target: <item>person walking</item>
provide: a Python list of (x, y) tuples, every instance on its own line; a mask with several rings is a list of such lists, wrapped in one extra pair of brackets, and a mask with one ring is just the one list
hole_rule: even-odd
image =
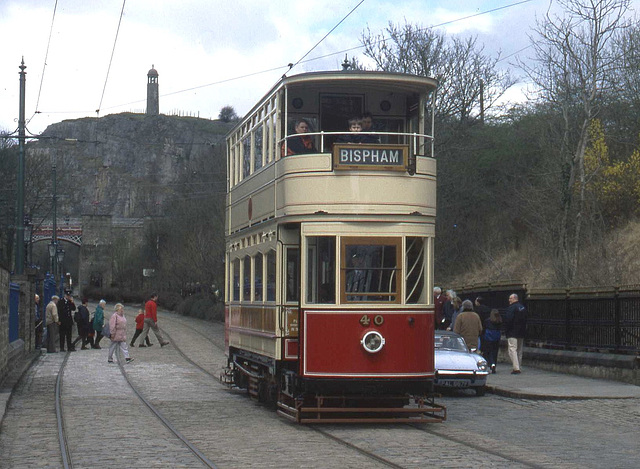
[(144, 342), (148, 335), (150, 329), (152, 329), (158, 341), (162, 347), (169, 344), (169, 342), (165, 341), (157, 325), (157, 305), (158, 295), (153, 292), (150, 298), (145, 305), (145, 311), (144, 326), (140, 341), (140, 347), (145, 347)]
[(71, 352), (75, 351), (71, 338), (74, 319), (73, 318), (73, 313), (76, 309), (76, 306), (71, 295), (71, 290), (66, 289), (64, 293), (64, 297), (57, 302), (57, 307), (60, 325), (60, 351), (65, 351), (65, 340), (66, 342), (67, 350)]
[[(143, 309), (139, 309), (138, 314), (135, 318), (136, 326), (136, 330), (134, 335), (130, 343), (130, 347), (135, 347), (135, 342), (137, 338), (141, 335), (144, 329), (144, 321), (145, 313)], [(146, 346), (151, 347), (149, 346), (155, 345), (150, 342), (148, 334), (145, 339), (146, 341)], [(146, 347), (142, 342), (140, 347)]]
[(94, 349), (101, 349), (100, 344), (102, 337), (102, 332), (104, 324), (104, 307), (106, 304), (106, 300), (100, 300), (100, 301), (95, 311), (92, 325), (96, 335)]
[(55, 342), (56, 338), (57, 329), (59, 325), (59, 319), (57, 309), (57, 303), (59, 299), (58, 295), (53, 295), (49, 303), (46, 308), (45, 313), (45, 317), (47, 332), (47, 353), (57, 353)]
[(443, 306), (446, 300), (445, 296), (442, 292), (442, 289), (436, 285), (433, 290), (434, 312), (435, 325), (435, 329), (439, 329), (441, 326), (444, 319), (443, 310)]
[(124, 307), (121, 303), (117, 303), (114, 308), (114, 312), (109, 321), (111, 342), (108, 353), (108, 363), (113, 363), (113, 356), (115, 349), (119, 346), (124, 356), (127, 363), (129, 363), (135, 359), (129, 357), (129, 352), (126, 339), (126, 323), (127, 321), (124, 315)]
[(460, 312), (455, 320), (453, 331), (463, 337), (469, 349), (477, 349), (478, 345), (478, 338), (482, 331), (483, 327), (478, 314), (474, 311), (472, 302), (469, 300), (462, 301), (462, 312)]
[(484, 322), (485, 327), (481, 342), (482, 353), (487, 362), (490, 367), (492, 373), (496, 374), (496, 367), (501, 335), (502, 318), (497, 308), (490, 311), (489, 317)]
[(513, 369), (511, 374), (520, 374), (523, 355), (523, 347), (526, 331), (527, 313), (526, 309), (519, 301), (517, 294), (512, 293), (509, 298), (510, 306), (505, 310), (504, 325), (504, 329), (508, 344), (508, 354), (511, 361)]
[(87, 350), (87, 345), (89, 342), (93, 346), (93, 339), (90, 340), (88, 336), (89, 336), (90, 327), (89, 318), (90, 314), (87, 307), (88, 303), (88, 299), (84, 298), (81, 305), (77, 309), (75, 316), (75, 320), (77, 327), (78, 333), (78, 337), (74, 340), (73, 344), (74, 348), (78, 342), (82, 340), (81, 346), (81, 350)]

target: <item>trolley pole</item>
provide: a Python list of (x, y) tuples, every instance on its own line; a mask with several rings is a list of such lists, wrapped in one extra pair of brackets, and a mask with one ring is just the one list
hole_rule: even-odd
[(18, 138), (19, 144), (18, 172), (17, 181), (17, 202), (16, 221), (15, 225), (17, 234), (16, 239), (15, 274), (20, 275), (24, 274), (24, 256), (25, 252), (24, 239), (24, 192), (25, 170), (25, 94), (26, 73), (24, 69), (28, 68), (24, 65), (24, 58), (22, 58), (19, 75), (20, 75), (20, 88), (19, 117), (18, 128), (19, 134)]

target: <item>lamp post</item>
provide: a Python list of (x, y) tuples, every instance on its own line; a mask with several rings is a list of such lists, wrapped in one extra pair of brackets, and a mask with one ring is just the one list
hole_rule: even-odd
[(48, 251), (51, 262), (51, 273), (54, 280), (54, 283), (57, 276), (57, 258), (56, 253), (57, 249), (57, 245), (56, 241), (52, 239), (51, 243), (48, 246)]
[(24, 234), (25, 238), (24, 242), (25, 250), (25, 257), (29, 266), (33, 265), (32, 264), (32, 247), (33, 225), (31, 222), (30, 218), (28, 215), (24, 217)]
[(23, 221), (24, 209), (25, 165), (25, 97), (26, 67), (23, 59), (20, 67), (20, 85), (19, 118), (18, 124), (19, 136), (18, 138), (19, 142), (18, 172), (17, 179), (17, 203), (16, 222), (17, 235), (15, 264), (15, 273), (21, 276), (24, 272), (24, 228)]
[(64, 273), (63, 264), (65, 253), (64, 249), (60, 248), (58, 248), (56, 254), (57, 261), (60, 272), (60, 295), (61, 299), (64, 291)]

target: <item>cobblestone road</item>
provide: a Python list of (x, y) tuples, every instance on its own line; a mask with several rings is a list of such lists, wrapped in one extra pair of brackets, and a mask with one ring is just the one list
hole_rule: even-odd
[[(640, 419), (640, 402), (636, 399), (573, 401), (540, 401), (515, 399), (489, 395), (479, 398), (463, 393), (445, 396), (437, 401), (448, 406), (448, 420), (442, 424), (420, 425), (386, 425), (321, 426), (321, 430), (358, 448), (373, 453), (384, 461), (376, 460), (309, 427), (298, 426), (281, 419), (273, 410), (257, 404), (242, 393), (228, 390), (211, 377), (187, 362), (176, 350), (176, 345), (195, 362), (217, 377), (225, 362), (223, 352), (224, 330), (222, 325), (161, 313), (158, 325), (171, 336), (172, 345), (131, 350), (136, 361), (126, 366), (127, 374), (138, 390), (193, 444), (220, 468), (259, 467), (325, 468), (428, 467), (607, 467), (634, 468), (638, 466), (637, 424)], [(105, 349), (72, 353), (63, 376), (63, 404), (66, 430), (74, 467), (203, 467), (201, 462), (142, 404), (126, 381), (117, 365), (107, 365)], [(11, 400), (0, 430), (0, 468), (61, 467), (61, 459), (57, 433), (54, 402), (55, 379), (64, 354), (44, 354), (22, 379)], [(133, 310), (128, 308), (129, 338), (133, 332)]]

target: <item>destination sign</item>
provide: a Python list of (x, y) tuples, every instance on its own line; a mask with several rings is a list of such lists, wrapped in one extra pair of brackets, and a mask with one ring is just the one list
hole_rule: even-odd
[(409, 152), (409, 147), (406, 145), (345, 143), (346, 144), (335, 144), (333, 148), (334, 169), (338, 170), (357, 169), (368, 169), (391, 170), (401, 171), (406, 170)]

